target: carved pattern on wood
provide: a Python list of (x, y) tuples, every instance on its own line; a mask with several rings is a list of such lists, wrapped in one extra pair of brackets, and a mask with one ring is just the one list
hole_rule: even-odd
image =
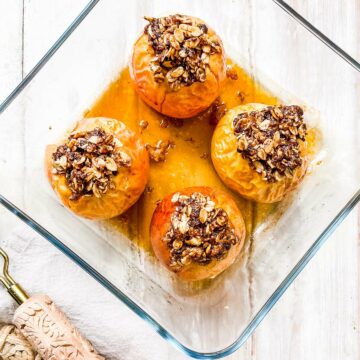
[(105, 358), (97, 354), (90, 342), (86, 340), (70, 322), (63, 312), (58, 308), (48, 296), (40, 295), (31, 298), (19, 307), (15, 313), (14, 318), (14, 323), (31, 344), (38, 352), (44, 360), (105, 360)]
[(7, 360), (41, 360), (40, 356), (36, 354), (36, 353), (28, 342), (16, 327), (12, 325), (4, 325), (0, 330), (0, 359)]

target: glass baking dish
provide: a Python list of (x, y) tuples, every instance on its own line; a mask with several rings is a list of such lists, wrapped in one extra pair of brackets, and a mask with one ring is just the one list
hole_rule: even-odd
[[(327, 238), (360, 199), (359, 128), (359, 64), (281, 1), (254, 0), (182, 1), (91, 1), (44, 57), (0, 106), (0, 134), (2, 146), (0, 189), (0, 202), (61, 250), (146, 321), (162, 336), (191, 356), (197, 358), (216, 358), (229, 355), (242, 345)], [(94, 102), (127, 64), (133, 43), (144, 25), (143, 15), (158, 16), (173, 13), (183, 13), (200, 17), (212, 25), (223, 39), (227, 53), (259, 84), (285, 103), (296, 102), (304, 105), (313, 116), (315, 126), (321, 134), (321, 143), (312, 162), (310, 173), (298, 190), (279, 205), (248, 237), (243, 254), (233, 266), (214, 280), (199, 284), (181, 283), (159, 266), (151, 252), (146, 251), (104, 223), (86, 221), (73, 215), (61, 205), (46, 182), (43, 163), (45, 145), (57, 140)]]

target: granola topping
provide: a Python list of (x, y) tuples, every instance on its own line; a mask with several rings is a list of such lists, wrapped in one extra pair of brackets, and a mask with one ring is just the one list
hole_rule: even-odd
[(179, 193), (174, 194), (171, 201), (176, 204), (175, 210), (171, 217), (171, 224), (166, 234), (163, 239), (167, 244), (170, 250), (171, 256), (171, 266), (175, 271), (188, 264), (193, 261), (205, 265), (209, 263), (214, 259), (220, 259), (225, 257), (231, 247), (239, 242), (225, 210), (220, 207), (217, 207), (210, 197), (197, 192), (194, 192), (191, 196), (183, 195)]
[(148, 40), (154, 51), (155, 55), (151, 62), (150, 67), (156, 82), (160, 83), (167, 81), (168, 85), (175, 91), (184, 86), (189, 86), (195, 82), (204, 82), (206, 79), (206, 71), (209, 66), (210, 56), (214, 54), (222, 52), (220, 42), (215, 35), (211, 36), (208, 33), (208, 28), (204, 23), (200, 23), (193, 19), (187, 16), (178, 14), (160, 18), (144, 17), (150, 23), (145, 27), (144, 32), (148, 37)]
[(277, 106), (269, 106), (259, 111), (253, 111), (246, 113), (240, 113), (233, 119), (234, 133), (238, 140), (237, 150), (253, 169), (261, 175), (265, 181), (270, 182), (280, 181), (286, 177), (291, 178), (295, 169), (302, 165), (302, 159), (300, 153), (299, 141), (305, 141), (307, 130), (306, 125), (303, 120), (303, 112), (302, 108), (296, 105), (286, 106), (281, 105)]
[(131, 157), (125, 152), (119, 148), (120, 142), (111, 134), (106, 133), (102, 128), (95, 128), (94, 130), (86, 132), (76, 132), (71, 134), (64, 145), (60, 145), (52, 155), (53, 163), (52, 174), (63, 175), (66, 177), (67, 184), (71, 191), (70, 200), (77, 200), (83, 196), (94, 196), (99, 198), (110, 189), (114, 189), (115, 185), (112, 179), (123, 168), (131, 167), (132, 163)]

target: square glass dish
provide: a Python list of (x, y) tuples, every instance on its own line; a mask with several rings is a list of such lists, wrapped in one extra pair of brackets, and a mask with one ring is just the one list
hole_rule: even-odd
[[(129, 1), (106, 0), (91, 2), (23, 81), (0, 106), (0, 134), (3, 160), (0, 165), (0, 202), (60, 249), (152, 326), (159, 334), (191, 356), (199, 358), (216, 358), (230, 354), (241, 346), (330, 234), (360, 199), (359, 127), (360, 65), (281, 1), (255, 0), (177, 1), (173, 0)], [(250, 79), (254, 85), (250, 93), (244, 92), (244, 102), (257, 100), (261, 90), (284, 103), (297, 103), (305, 106), (312, 127), (316, 130), (318, 142), (309, 173), (299, 188), (281, 203), (270, 209), (239, 199), (240, 207), (252, 220), (243, 253), (232, 267), (213, 280), (191, 284), (182, 283), (158, 264), (150, 248), (125, 236), (114, 222), (91, 222), (75, 216), (62, 206), (48, 184), (44, 169), (44, 154), (46, 145), (57, 141), (74, 122), (82, 117), (127, 65), (133, 44), (145, 24), (143, 15), (160, 16), (174, 13), (182, 13), (200, 17), (213, 27), (223, 40), (226, 52), (244, 71), (244, 79)], [(209, 185), (206, 178), (189, 175), (183, 185)], [(122, 109), (127, 107), (126, 101), (118, 106)], [(100, 115), (109, 116), (113, 108)], [(240, 80), (238, 91), (244, 91)]]

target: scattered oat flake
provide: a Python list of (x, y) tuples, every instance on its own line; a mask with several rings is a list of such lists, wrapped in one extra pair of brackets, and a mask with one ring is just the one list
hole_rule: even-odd
[(174, 147), (174, 143), (169, 141), (170, 140), (158, 140), (155, 146), (148, 144), (145, 145), (145, 146), (149, 153), (150, 159), (155, 162), (161, 162), (165, 161), (167, 155), (170, 148)]

